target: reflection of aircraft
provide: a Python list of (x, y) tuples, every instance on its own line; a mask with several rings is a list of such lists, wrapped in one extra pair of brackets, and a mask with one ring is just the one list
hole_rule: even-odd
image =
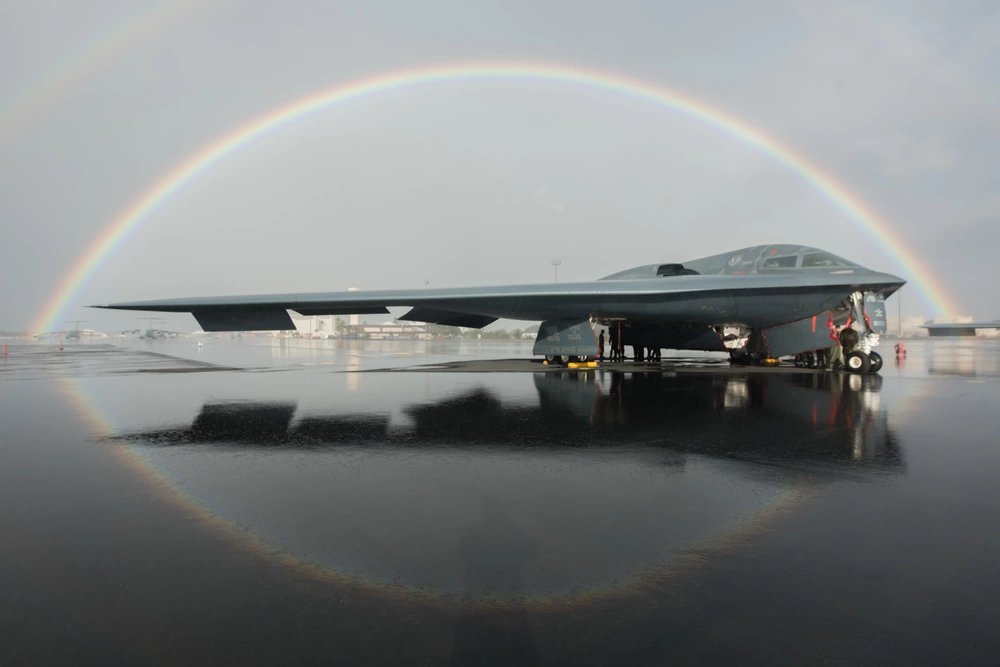
[[(508, 610), (536, 595), (548, 606), (562, 594), (592, 605), (591, 590), (647, 598), (661, 579), (648, 576), (688, 567), (711, 556), (745, 548), (744, 539), (764, 527), (775, 510), (789, 510), (802, 495), (848, 479), (882, 479), (905, 471), (901, 448), (889, 430), (886, 412), (870, 402), (880, 379), (877, 375), (750, 373), (577, 373), (566, 371), (516, 375), (502, 393), (465, 382), (462, 392), (414, 400), (414, 384), (384, 375), (368, 401), (344, 401), (345, 395), (320, 398), (307, 386), (282, 401), (260, 400), (258, 390), (242, 401), (209, 400), (180, 422), (160, 429), (143, 414), (135, 415), (136, 431), (115, 434), (185, 495), (273, 552), (366, 582), (392, 582), (392, 591), (447, 592), (453, 601), (481, 599), (486, 606)], [(516, 628), (517, 617), (500, 615), (500, 621)]]
[(642, 445), (680, 454), (694, 454), (743, 460), (812, 462), (818, 464), (858, 461), (892, 467), (901, 465), (901, 451), (888, 426), (887, 414), (877, 405), (881, 377), (832, 374), (683, 374), (672, 376), (654, 373), (583, 375), (568, 373), (534, 373), (538, 405), (506, 404), (485, 388), (433, 403), (416, 403), (403, 410), (413, 423), (407, 428), (391, 428), (388, 415), (347, 413), (313, 414), (296, 420), (295, 402), (218, 402), (205, 404), (192, 425), (117, 436), (124, 440), (138, 440), (156, 444), (230, 444), (255, 447), (308, 447), (402, 444), (409, 449), (422, 445), (470, 447), (491, 446), (544, 449)]
[[(388, 312), (390, 306), (412, 307), (399, 319), (480, 328), (500, 318), (543, 321), (533, 352), (552, 358), (592, 357), (598, 352), (591, 321), (616, 326), (623, 344), (654, 348), (726, 351), (755, 359), (793, 354), (830, 346), (830, 327), (851, 317), (861, 331), (861, 361), (854, 370), (867, 370), (869, 349), (878, 342), (875, 333), (884, 323), (884, 299), (905, 283), (894, 275), (872, 271), (822, 250), (794, 245), (762, 245), (678, 264), (654, 264), (635, 267), (592, 282), (464, 288), (214, 297), (108, 304), (102, 308), (192, 313), (205, 331), (294, 330), (288, 309), (306, 316)], [(877, 303), (869, 314), (865, 302)]]
[(643, 442), (654, 442), (674, 450), (731, 458), (812, 460), (818, 462), (852, 460), (899, 464), (900, 450), (888, 427), (887, 414), (879, 408), (880, 377), (831, 374), (760, 374), (736, 375), (698, 374), (670, 376), (656, 373), (610, 374), (610, 382), (595, 383), (592, 375), (540, 373), (534, 374), (542, 411), (550, 415), (570, 415), (593, 426), (595, 438), (613, 441), (622, 436)]

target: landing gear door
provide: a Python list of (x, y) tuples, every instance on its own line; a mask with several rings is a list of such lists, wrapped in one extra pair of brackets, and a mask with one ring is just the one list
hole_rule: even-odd
[(864, 307), (865, 313), (869, 319), (871, 328), (875, 333), (882, 334), (887, 333), (887, 317), (885, 299), (883, 295), (871, 292), (864, 293)]

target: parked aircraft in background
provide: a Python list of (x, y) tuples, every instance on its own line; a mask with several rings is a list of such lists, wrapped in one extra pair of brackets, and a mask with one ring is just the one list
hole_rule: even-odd
[(615, 327), (623, 344), (654, 349), (729, 351), (734, 360), (758, 361), (832, 346), (831, 333), (836, 325), (850, 323), (860, 334), (860, 343), (846, 366), (855, 373), (879, 369), (882, 359), (872, 350), (885, 326), (884, 300), (906, 283), (899, 276), (873, 271), (817, 248), (797, 245), (761, 245), (685, 262), (642, 265), (590, 282), (400, 290), (205, 297), (107, 304), (94, 307), (130, 310), (192, 313), (204, 331), (294, 330), (288, 309), (305, 316), (386, 313), (389, 307), (411, 307), (401, 320), (480, 328), (501, 318), (542, 321), (533, 352), (551, 360), (586, 360), (598, 354), (593, 323)]
[(48, 331), (33, 336), (37, 339), (44, 339), (57, 337), (69, 341), (78, 341), (84, 338), (106, 338), (108, 334), (91, 329), (81, 328), (79, 325), (87, 320), (72, 320), (73, 328), (65, 330)]

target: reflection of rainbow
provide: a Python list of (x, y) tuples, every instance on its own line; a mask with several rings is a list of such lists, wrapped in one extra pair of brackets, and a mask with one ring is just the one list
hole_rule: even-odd
[[(459, 599), (463, 608), (477, 607), (495, 610), (532, 608), (541, 611), (564, 611), (569, 608), (610, 603), (646, 590), (667, 585), (677, 577), (683, 577), (703, 566), (714, 556), (740, 547), (754, 535), (814, 493), (808, 486), (799, 484), (782, 490), (768, 503), (749, 515), (737, 517), (722, 524), (716, 532), (685, 548), (664, 553), (663, 561), (643, 564), (625, 577), (567, 593), (543, 594), (529, 597), (489, 594), (472, 599), (457, 594), (349, 574), (282, 552), (279, 547), (217, 515), (172, 480), (143, 455), (141, 448), (118, 440), (111, 449), (119, 459), (160, 498), (239, 548), (249, 550), (259, 557), (292, 569), (308, 577), (377, 594), (401, 597), (408, 602), (453, 607)], [(76, 378), (62, 376), (57, 379), (57, 386), (95, 439), (106, 440), (115, 436), (118, 430)]]
[[(248, 549), (260, 556), (295, 568), (318, 578), (358, 586), (365, 586), (366, 582), (352, 580), (336, 572), (281, 553), (249, 532), (242, 530), (219, 517), (182, 490), (178, 485), (163, 474), (143, 456), (141, 450), (128, 443), (116, 444), (113, 450), (121, 462), (147, 484), (159, 497), (239, 547)], [(93, 437), (102, 440), (114, 435), (117, 430), (77, 381), (70, 377), (59, 377), (58, 386), (78, 415), (86, 424)]]
[(474, 63), (405, 70), (321, 90), (263, 115), (233, 130), (194, 153), (142, 193), (110, 223), (79, 257), (51, 295), (31, 328), (37, 332), (49, 330), (100, 263), (167, 199), (213, 165), (267, 133), (335, 104), (372, 94), (430, 83), (475, 79), (516, 79), (580, 85), (626, 95), (670, 109), (699, 120), (765, 153), (800, 176), (841, 210), (890, 255), (916, 285), (936, 315), (959, 311), (919, 257), (890, 225), (820, 167), (750, 124), (691, 97), (664, 87), (603, 72), (574, 67), (528, 63)]
[(95, 34), (80, 48), (76, 50), (36, 79), (0, 111), (0, 141), (11, 139), (28, 124), (37, 120), (40, 115), (55, 105), (75, 87), (82, 85), (86, 78), (104, 65), (119, 57), (130, 47), (147, 41), (151, 33), (163, 30), (196, 9), (204, 9), (205, 2), (188, 0), (184, 2), (160, 2), (145, 7), (108, 28)]

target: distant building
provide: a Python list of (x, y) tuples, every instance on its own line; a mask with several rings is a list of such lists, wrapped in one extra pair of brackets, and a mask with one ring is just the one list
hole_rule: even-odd
[(930, 321), (920, 326), (932, 337), (974, 337), (978, 336), (985, 337), (1000, 337), (1000, 321), (978, 322), (971, 316), (956, 316), (953, 320), (946, 322), (940, 322)]
[(318, 316), (304, 316), (292, 315), (292, 320), (299, 334), (307, 337), (324, 338), (333, 337), (335, 334), (336, 319), (334, 315)]
[(348, 324), (344, 327), (344, 338), (360, 338), (376, 340), (387, 340), (391, 339), (406, 340), (427, 340), (432, 337), (425, 324), (394, 322), (386, 322), (377, 324), (364, 323)]

